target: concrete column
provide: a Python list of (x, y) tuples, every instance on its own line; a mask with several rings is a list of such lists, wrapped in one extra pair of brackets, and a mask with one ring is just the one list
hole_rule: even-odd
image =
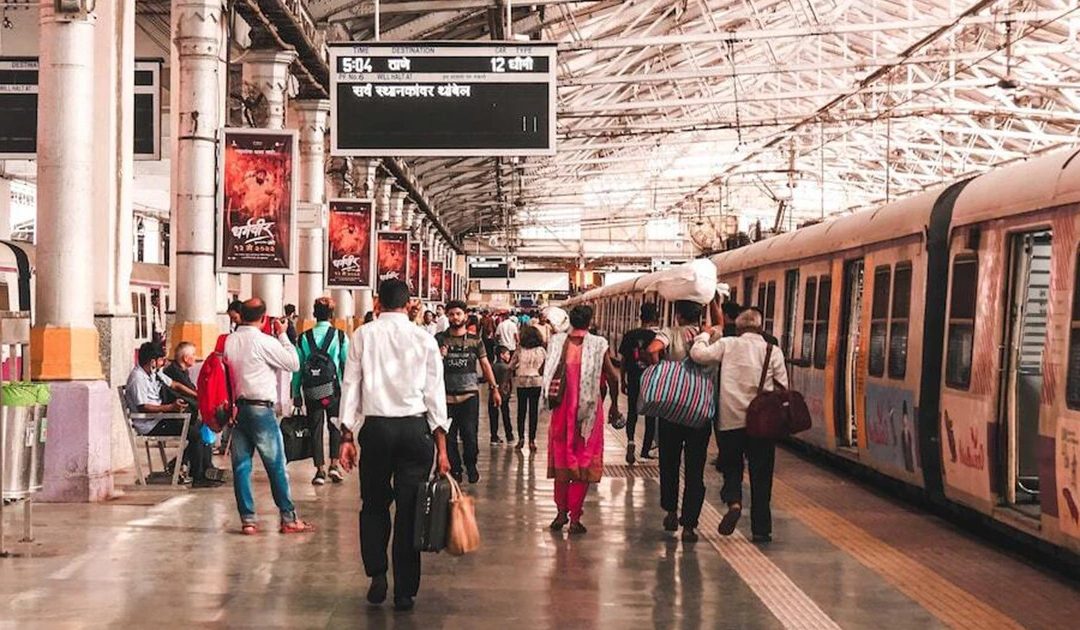
[(374, 292), (370, 289), (361, 289), (354, 292), (354, 298), (356, 305), (356, 315), (361, 321), (366, 314), (374, 310)]
[(175, 316), (170, 338), (173, 345), (185, 340), (195, 344), (197, 356), (203, 358), (212, 351), (218, 334), (217, 307), (221, 284), (228, 281), (215, 275), (216, 172), (219, 128), (223, 117), (224, 95), (221, 85), (225, 69), (221, 59), (225, 28), (222, 4), (219, 0), (172, 0), (174, 65), (171, 70), (175, 108), (171, 114), (174, 120), (173, 153), (174, 171), (172, 217), (172, 236), (175, 254)]
[[(242, 72), (245, 92), (254, 95), (261, 95), (266, 101), (265, 109), (259, 111), (266, 115), (255, 121), (257, 127), (269, 129), (283, 129), (285, 125), (286, 90), (289, 77), (289, 66), (296, 57), (295, 51), (265, 50), (251, 50), (242, 59)], [(268, 315), (279, 316), (283, 315), (284, 278), (283, 274), (259, 274), (252, 277), (252, 296), (262, 298), (266, 304)]]
[(354, 300), (352, 291), (347, 289), (334, 289), (332, 292), (332, 298), (335, 304), (335, 316), (334, 325), (344, 331), (350, 332), (355, 328), (354, 320), (356, 313)]
[(390, 193), (389, 202), (390, 217), (389, 218), (390, 228), (394, 230), (402, 230), (406, 228), (407, 224), (404, 219), (404, 205), (407, 193), (401, 190), (394, 190)]
[[(293, 103), (300, 135), (299, 142), (299, 186), (298, 197), (301, 202), (313, 203), (322, 206), (325, 202), (325, 165), (327, 121), (329, 110), (329, 100), (298, 100)], [(324, 294), (323, 261), (324, 251), (324, 232), (322, 227), (301, 229), (299, 235), (299, 302), (298, 306), (299, 320), (298, 330), (303, 331), (314, 325), (313, 302)]]
[[(94, 235), (94, 175), (95, 171), (94, 121), (96, 14), (56, 14), (53, 0), (39, 1), (39, 97), (37, 157), (37, 258), (36, 314), (31, 333), (31, 378), (53, 381), (50, 410), (49, 447), (46, 451), (44, 489), (39, 498), (48, 501), (90, 501), (107, 499), (113, 490), (110, 429), (113, 395), (104, 381), (99, 354), (99, 337), (94, 323), (95, 265), (88, 264), (87, 237)], [(130, 242), (124, 244), (130, 257)]]
[[(133, 101), (135, 42), (135, 0), (119, 0), (111, 3), (99, 3), (96, 11), (93, 109), (94, 113), (93, 138), (94, 162), (93, 190), (94, 236), (89, 242), (94, 276), (94, 321), (99, 340), (99, 357), (106, 383), (113, 388), (124, 383), (133, 364), (135, 328), (130, 289), (133, 262), (134, 226), (132, 195), (134, 110)], [(111, 470), (131, 466), (133, 457), (127, 436), (127, 429), (119, 400), (110, 396), (111, 421), (110, 434)], [(155, 262), (160, 241), (158, 220), (147, 217), (144, 222), (146, 262)]]
[(393, 180), (388, 177), (382, 177), (376, 181), (374, 194), (375, 212), (378, 222), (379, 229), (387, 229), (390, 224), (390, 199), (393, 188)]

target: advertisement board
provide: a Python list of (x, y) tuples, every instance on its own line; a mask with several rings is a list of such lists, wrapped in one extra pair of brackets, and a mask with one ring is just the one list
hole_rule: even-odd
[(394, 279), (407, 282), (408, 272), (408, 253), (409, 246), (408, 233), (403, 231), (377, 231), (376, 236), (376, 290), (383, 281)]
[(331, 199), (329, 203), (329, 214), (327, 231), (325, 274), (327, 288), (357, 289), (373, 288), (372, 277), (374, 252), (373, 241), (373, 201), (368, 199)]
[(414, 241), (410, 241), (409, 246), (408, 273), (408, 283), (410, 290), (410, 295), (416, 297), (420, 297), (421, 275), (421, 246), (419, 242)]

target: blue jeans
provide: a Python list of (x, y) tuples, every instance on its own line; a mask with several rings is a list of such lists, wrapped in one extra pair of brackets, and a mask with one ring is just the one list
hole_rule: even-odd
[(234, 492), (242, 523), (256, 522), (256, 515), (251, 480), (253, 455), (257, 449), (269, 478), (274, 500), (281, 514), (282, 522), (296, 521), (295, 509), (291, 497), (289, 482), (286, 471), (286, 462), (281, 431), (274, 411), (267, 407), (241, 405), (238, 410), (237, 421), (232, 432), (231, 459), (234, 477)]

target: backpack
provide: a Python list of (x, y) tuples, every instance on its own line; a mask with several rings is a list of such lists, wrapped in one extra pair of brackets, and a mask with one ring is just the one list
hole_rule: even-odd
[[(321, 346), (317, 345), (314, 337), (313, 330), (308, 330), (304, 335), (307, 341), (311, 353), (301, 368), (301, 387), (304, 397), (310, 401), (321, 401), (323, 407), (329, 407), (332, 401), (340, 395), (340, 386), (337, 367), (329, 353), (329, 349), (335, 337), (330, 331), (325, 335)], [(338, 329), (336, 332), (339, 340), (344, 334)]]
[(224, 360), (224, 346), (228, 335), (220, 335), (217, 341), (214, 352), (207, 357), (200, 369), (197, 380), (198, 402), (199, 413), (203, 424), (215, 432), (220, 432), (233, 416), (234, 410), (231, 381), (227, 364)]

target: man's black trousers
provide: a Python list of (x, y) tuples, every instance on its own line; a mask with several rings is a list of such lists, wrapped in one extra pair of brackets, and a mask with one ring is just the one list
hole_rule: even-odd
[(360, 537), (362, 558), (366, 574), (372, 577), (385, 574), (388, 568), (387, 549), (391, 531), (390, 503), (396, 501), (393, 531), (394, 597), (415, 596), (419, 588), (421, 569), (420, 552), (415, 549), (414, 538), (416, 503), (418, 491), (431, 473), (435, 451), (434, 441), (425, 416), (415, 416), (408, 418), (390, 418), (368, 417), (358, 435), (360, 454), (359, 472), (361, 488)]

